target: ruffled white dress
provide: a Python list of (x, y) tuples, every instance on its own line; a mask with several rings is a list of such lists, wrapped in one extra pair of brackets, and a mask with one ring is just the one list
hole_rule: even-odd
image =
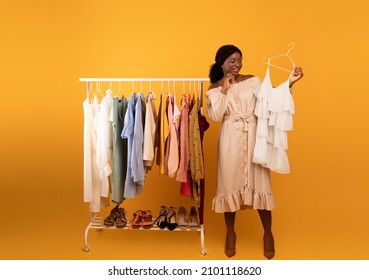
[(212, 204), (212, 208), (216, 213), (233, 212), (240, 209), (249, 208), (271, 210), (275, 207), (275, 201), (271, 190), (269, 169), (257, 164), (252, 161), (253, 157), (256, 134), (257, 119), (254, 113), (256, 98), (253, 91), (259, 87), (261, 80), (257, 77), (253, 77), (246, 80), (231, 85), (226, 95), (221, 93), (221, 87), (214, 88), (207, 91), (206, 96), (208, 99), (207, 111), (209, 118), (215, 121), (223, 121), (220, 130), (218, 145), (218, 162), (217, 185), (217, 191)]
[(262, 83), (254, 92), (254, 94), (257, 99), (255, 110), (255, 114), (258, 118), (256, 134), (256, 141), (254, 151), (253, 161), (262, 165), (277, 173), (286, 174), (290, 172), (290, 167), (286, 151), (288, 146), (287, 136), (287, 132), (293, 130), (293, 116), (295, 111), (293, 99), (289, 87), (289, 79), (277, 87), (273, 88), (270, 78), (269, 66), (268, 66), (265, 77)]

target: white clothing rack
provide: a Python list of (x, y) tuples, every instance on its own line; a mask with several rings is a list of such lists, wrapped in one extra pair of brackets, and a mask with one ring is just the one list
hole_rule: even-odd
[[(200, 94), (200, 107), (202, 107), (202, 102), (203, 82), (209, 82), (209, 78), (80, 78), (79, 81), (82, 82), (86, 82), (86, 87), (87, 97), (89, 94), (89, 83), (94, 82), (158, 82), (198, 82), (200, 87), (198, 87)], [(115, 226), (111, 227), (107, 227), (104, 225), (103, 218), (90, 212), (90, 222), (86, 228), (84, 235), (84, 251), (88, 252), (90, 249), (87, 243), (87, 239), (89, 230), (93, 228), (99, 231), (105, 229), (119, 229)], [(193, 230), (188, 229), (186, 230), (182, 230), (178, 228), (172, 231), (185, 231), (189, 232), (198, 231), (200, 232), (201, 252), (202, 255), (206, 255), (206, 250), (204, 244), (204, 225), (200, 223), (199, 229)], [(155, 225), (150, 229), (141, 229), (147, 231), (154, 230), (163, 231)], [(131, 219), (127, 219), (127, 226), (122, 229), (130, 229), (128, 225), (131, 223)]]
[(200, 101), (201, 112), (202, 112), (203, 102), (203, 94), (202, 96), (203, 88), (203, 82), (208, 82), (211, 80), (208, 78), (80, 78), (79, 81), (82, 82), (86, 82), (86, 92), (88, 97), (89, 95), (89, 83), (92, 82), (151, 82), (197, 82), (199, 83)]

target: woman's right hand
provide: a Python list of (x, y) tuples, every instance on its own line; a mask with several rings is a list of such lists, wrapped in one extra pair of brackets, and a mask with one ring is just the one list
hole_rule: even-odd
[(231, 73), (227, 73), (223, 79), (223, 85), (221, 91), (222, 92), (220, 93), (227, 94), (227, 92), (231, 84), (235, 83), (235, 76)]

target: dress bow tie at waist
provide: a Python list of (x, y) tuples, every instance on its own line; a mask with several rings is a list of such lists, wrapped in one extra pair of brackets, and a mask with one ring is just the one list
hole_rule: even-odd
[(244, 123), (244, 131), (248, 131), (248, 124), (254, 121), (256, 117), (255, 116), (253, 113), (248, 113), (250, 114), (235, 115), (229, 116), (225, 116), (225, 119), (228, 120), (228, 119), (233, 121), (234, 122), (241, 121), (241, 119)]

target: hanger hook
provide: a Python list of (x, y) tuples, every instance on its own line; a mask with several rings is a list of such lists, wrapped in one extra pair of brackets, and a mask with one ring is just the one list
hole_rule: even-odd
[(286, 54), (289, 55), (289, 52), (294, 48), (294, 44), (292, 41), (288, 46), (288, 50)]

